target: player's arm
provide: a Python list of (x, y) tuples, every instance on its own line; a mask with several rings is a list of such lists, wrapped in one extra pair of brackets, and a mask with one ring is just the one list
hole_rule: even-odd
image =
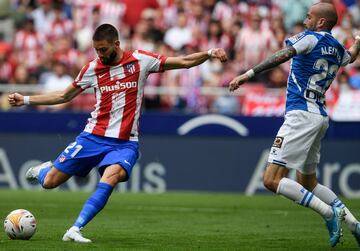
[(13, 93), (8, 95), (8, 100), (11, 106), (34, 105), (51, 105), (60, 104), (68, 102), (82, 92), (82, 88), (76, 87), (71, 84), (65, 90), (61, 91), (50, 92), (45, 94), (36, 95), (30, 96), (25, 96), (18, 93)]
[(229, 91), (233, 91), (239, 88), (239, 86), (246, 82), (257, 74), (270, 69), (279, 65), (287, 61), (296, 55), (296, 51), (294, 47), (293, 46), (289, 46), (277, 52), (275, 52), (275, 53), (253, 68), (249, 70), (245, 73), (233, 79), (229, 84)]
[(348, 49), (350, 50), (348, 50), (351, 56), (351, 59), (349, 63), (353, 63), (355, 61), (359, 54), (360, 50), (360, 36), (356, 36), (354, 44)]
[(174, 57), (168, 57), (165, 62), (164, 65), (164, 70), (178, 69), (183, 68), (190, 68), (201, 64), (210, 58), (216, 58), (220, 60), (222, 62), (226, 62), (227, 60), (227, 56), (225, 51), (221, 48), (215, 48), (208, 51), (207, 51), (190, 54), (190, 55)]

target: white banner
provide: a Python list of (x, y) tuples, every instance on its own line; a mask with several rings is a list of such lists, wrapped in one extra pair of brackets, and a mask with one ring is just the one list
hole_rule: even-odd
[(331, 115), (332, 120), (337, 121), (360, 121), (360, 90), (350, 90), (352, 91), (347, 91), (341, 92), (337, 102), (334, 107), (333, 111)]

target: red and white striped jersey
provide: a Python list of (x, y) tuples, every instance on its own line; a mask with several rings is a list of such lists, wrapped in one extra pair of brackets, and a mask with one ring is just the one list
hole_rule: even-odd
[(84, 131), (97, 135), (125, 140), (138, 141), (139, 120), (145, 82), (150, 73), (163, 71), (166, 58), (165, 56), (155, 54), (144, 51), (138, 50), (133, 52), (125, 51), (122, 58), (119, 62), (112, 65), (105, 65), (98, 59), (93, 60), (83, 67), (73, 85), (83, 89), (94, 87), (97, 103), (96, 101), (95, 110), (92, 112)]

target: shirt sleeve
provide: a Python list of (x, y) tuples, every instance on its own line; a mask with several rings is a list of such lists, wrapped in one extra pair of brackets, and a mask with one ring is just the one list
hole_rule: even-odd
[(79, 73), (75, 80), (72, 84), (74, 86), (80, 88), (84, 90), (90, 87), (91, 87), (93, 80), (92, 82), (93, 76), (93, 75), (95, 75), (90, 73), (94, 71), (91, 71), (90, 67), (90, 63), (89, 63), (83, 67)]
[(149, 73), (162, 72), (164, 71), (164, 65), (167, 58), (166, 56), (161, 55), (145, 51), (139, 50), (138, 49), (138, 54), (141, 55), (141, 56), (146, 63), (147, 67)]
[(351, 59), (351, 55), (349, 51), (345, 50), (344, 54), (342, 58), (341, 66), (345, 66), (350, 63)]
[(307, 54), (311, 52), (317, 44), (318, 40), (315, 35), (305, 33), (305, 31), (294, 36), (289, 38), (285, 41), (287, 46), (293, 46), (295, 49), (298, 55), (303, 54)]

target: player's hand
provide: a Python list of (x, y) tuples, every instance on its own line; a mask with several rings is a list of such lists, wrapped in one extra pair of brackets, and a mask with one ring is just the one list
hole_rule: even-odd
[(213, 48), (211, 51), (211, 58), (216, 58), (220, 60), (222, 62), (226, 62), (228, 60), (227, 55), (224, 49), (220, 48)]
[(232, 92), (239, 88), (240, 86), (241, 85), (248, 81), (249, 80), (249, 76), (247, 74), (243, 74), (239, 76), (238, 76), (232, 80), (229, 84), (229, 90)]
[(24, 105), (24, 96), (18, 93), (11, 93), (13, 94), (9, 94), (8, 97), (9, 104), (12, 106), (20, 106)]

